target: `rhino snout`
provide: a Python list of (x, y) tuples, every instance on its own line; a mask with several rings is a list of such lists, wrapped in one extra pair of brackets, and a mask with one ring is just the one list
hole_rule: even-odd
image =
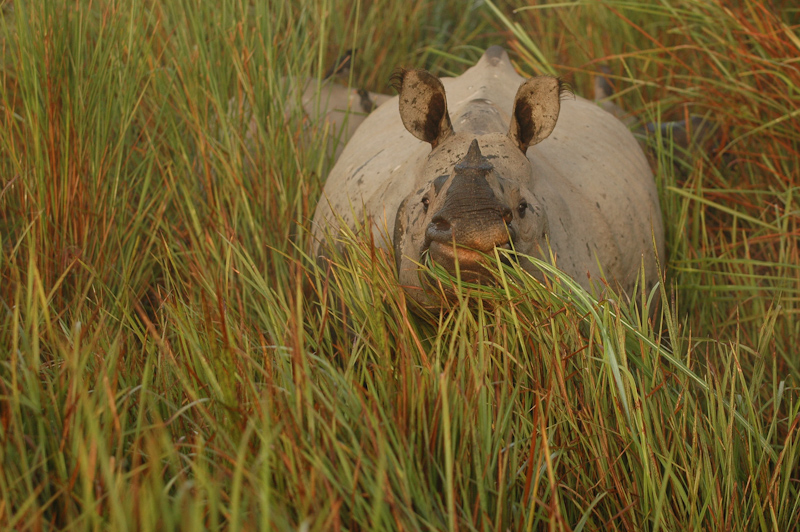
[(513, 218), (512, 210), (506, 206), (475, 213), (468, 217), (449, 217), (441, 212), (434, 215), (426, 230), (425, 247), (431, 259), (452, 273), (456, 271), (456, 260), (463, 277), (464, 272), (468, 272), (466, 279), (477, 280), (487, 275), (485, 269), (481, 264), (483, 258), (481, 254), (491, 254), (494, 248), (511, 249), (516, 235), (514, 227), (510, 225)]
[(437, 215), (431, 221), (427, 228), (426, 235), (427, 242), (437, 242), (442, 243), (451, 242), (453, 239), (452, 225), (444, 217)]

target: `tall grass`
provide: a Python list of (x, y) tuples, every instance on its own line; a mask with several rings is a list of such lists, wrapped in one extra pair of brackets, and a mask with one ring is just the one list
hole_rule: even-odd
[[(794, 340), (800, 332), (795, 324), (800, 294), (798, 192), (800, 134), (797, 127), (800, 78), (796, 58), (800, 49), (797, 26), (790, 26), (794, 11), (780, 4), (747, 1), (730, 4), (721, 2), (624, 3), (575, 2), (566, 7), (520, 7), (515, 23), (532, 35), (548, 36), (528, 44), (524, 34), (515, 34), (512, 43), (533, 70), (553, 69), (571, 73), (585, 93), (590, 93), (591, 76), (603, 65), (611, 70), (620, 101), (643, 122), (658, 123), (698, 116), (712, 125), (714, 134), (689, 158), (667, 139), (652, 139), (660, 184), (669, 237), (669, 268), (682, 299), (682, 310), (692, 316), (695, 329), (725, 341), (746, 331), (750, 345), (756, 340), (749, 327), (737, 327), (741, 320), (760, 321), (772, 306), (781, 306), (776, 347), (783, 372), (797, 374), (798, 366)], [(553, 59), (544, 66), (535, 61), (536, 54)]]
[[(7, 529), (517, 530), (682, 529), (790, 530), (799, 526), (800, 480), (798, 313), (798, 93), (796, 11), (754, 2), (581, 2), (521, 9), (509, 3), (414, 2), (184, 2), (83, 0), (3, 3), (0, 156), (0, 524)], [(346, 49), (357, 48), (351, 82), (381, 92), (396, 65), (424, 66), (440, 74), (461, 72), (486, 46), (505, 41), (521, 71), (571, 73), (578, 93), (590, 95), (591, 72), (607, 64), (621, 104), (643, 122), (663, 122), (697, 114), (713, 119), (715, 135), (687, 155), (669, 137), (649, 140), (670, 240), (660, 308), (651, 321), (642, 320), (655, 294), (597, 301), (547, 267), (544, 283), (506, 265), (496, 287), (463, 286), (439, 313), (413, 308), (395, 279), (393, 257), (373, 248), (369, 232), (343, 236), (350, 251), (323, 268), (307, 260), (308, 224), (329, 166), (325, 134), (291, 110), (296, 80), (321, 74)]]

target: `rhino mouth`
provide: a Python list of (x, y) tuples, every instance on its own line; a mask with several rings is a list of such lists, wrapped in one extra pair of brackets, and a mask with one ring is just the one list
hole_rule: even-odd
[[(453, 277), (460, 277), (463, 282), (479, 284), (494, 284), (496, 280), (496, 275), (492, 269), (487, 268), (487, 263), (492, 263), (491, 251), (487, 258), (487, 254), (470, 248), (432, 241), (423, 252), (424, 262), (429, 268), (435, 263), (442, 267)], [(510, 266), (513, 262), (519, 262), (515, 254), (503, 253), (500, 258), (501, 263)], [(496, 247), (500, 249), (513, 250), (512, 244), (509, 243)]]

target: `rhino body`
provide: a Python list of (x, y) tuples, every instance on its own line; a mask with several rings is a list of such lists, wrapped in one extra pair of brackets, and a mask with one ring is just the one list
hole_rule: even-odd
[(311, 124), (320, 124), (328, 128), (328, 153), (334, 155), (337, 159), (341, 155), (346, 144), (372, 111), (390, 99), (387, 95), (369, 92), (346, 86), (331, 80), (325, 80), (320, 83), (314, 78), (305, 83), (301, 98), (301, 102), (304, 113)]
[[(340, 156), (347, 142), (372, 111), (390, 99), (391, 96), (358, 89), (339, 83), (334, 79), (323, 79), (309, 78), (300, 83), (294, 84), (288, 79), (282, 81), (290, 86), (287, 98), (288, 102), (284, 110), (284, 119), (289, 120), (299, 101), (304, 123), (303, 144), (310, 145), (317, 137), (320, 129), (325, 130), (326, 153), (336, 158)], [(228, 115), (233, 122), (243, 118), (248, 122), (245, 137), (248, 142), (252, 142), (257, 136), (258, 125), (257, 118), (248, 102), (238, 105), (235, 98), (228, 100)], [(312, 125), (318, 130), (305, 129)]]
[[(376, 238), (377, 245), (394, 247), (400, 282), (414, 299), (427, 306), (434, 303), (418, 266), (429, 257), (454, 272), (456, 259), (462, 279), (484, 281), (479, 253), (491, 254), (494, 247), (513, 248), (521, 253), (547, 259), (553, 256), (558, 267), (588, 289), (602, 277), (630, 292), (643, 264), (648, 285), (658, 280), (654, 248), (663, 256), (663, 225), (652, 171), (638, 144), (625, 125), (590, 100), (564, 95), (559, 81), (546, 76), (526, 80), (517, 74), (502, 47), (491, 47), (476, 65), (459, 77), (438, 79), (423, 71), (402, 71), (396, 82), (400, 94), (373, 111), (355, 131), (329, 175), (313, 221), (315, 255), (320, 253), (325, 233), (342, 223), (353, 229), (368, 218), (376, 234), (391, 234), (391, 243)], [(534, 274), (533, 264), (524, 260), (523, 266)]]

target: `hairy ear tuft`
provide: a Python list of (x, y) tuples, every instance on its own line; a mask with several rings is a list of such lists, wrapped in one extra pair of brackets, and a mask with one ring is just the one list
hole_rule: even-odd
[(413, 70), (397, 69), (391, 77), (392, 86), (399, 92), (399, 110), (402, 121), (407, 130), (417, 138), (431, 144), (434, 149), (443, 140), (453, 133), (453, 129), (448, 112), (444, 87), (440, 80), (425, 70)]
[(560, 110), (560, 102), (563, 96), (571, 94), (568, 85), (557, 78), (546, 76), (538, 76), (525, 81), (519, 88), (516, 95), (508, 135), (511, 139), (515, 141), (522, 152), (526, 152), (527, 148), (540, 142), (549, 136), (555, 127)]

